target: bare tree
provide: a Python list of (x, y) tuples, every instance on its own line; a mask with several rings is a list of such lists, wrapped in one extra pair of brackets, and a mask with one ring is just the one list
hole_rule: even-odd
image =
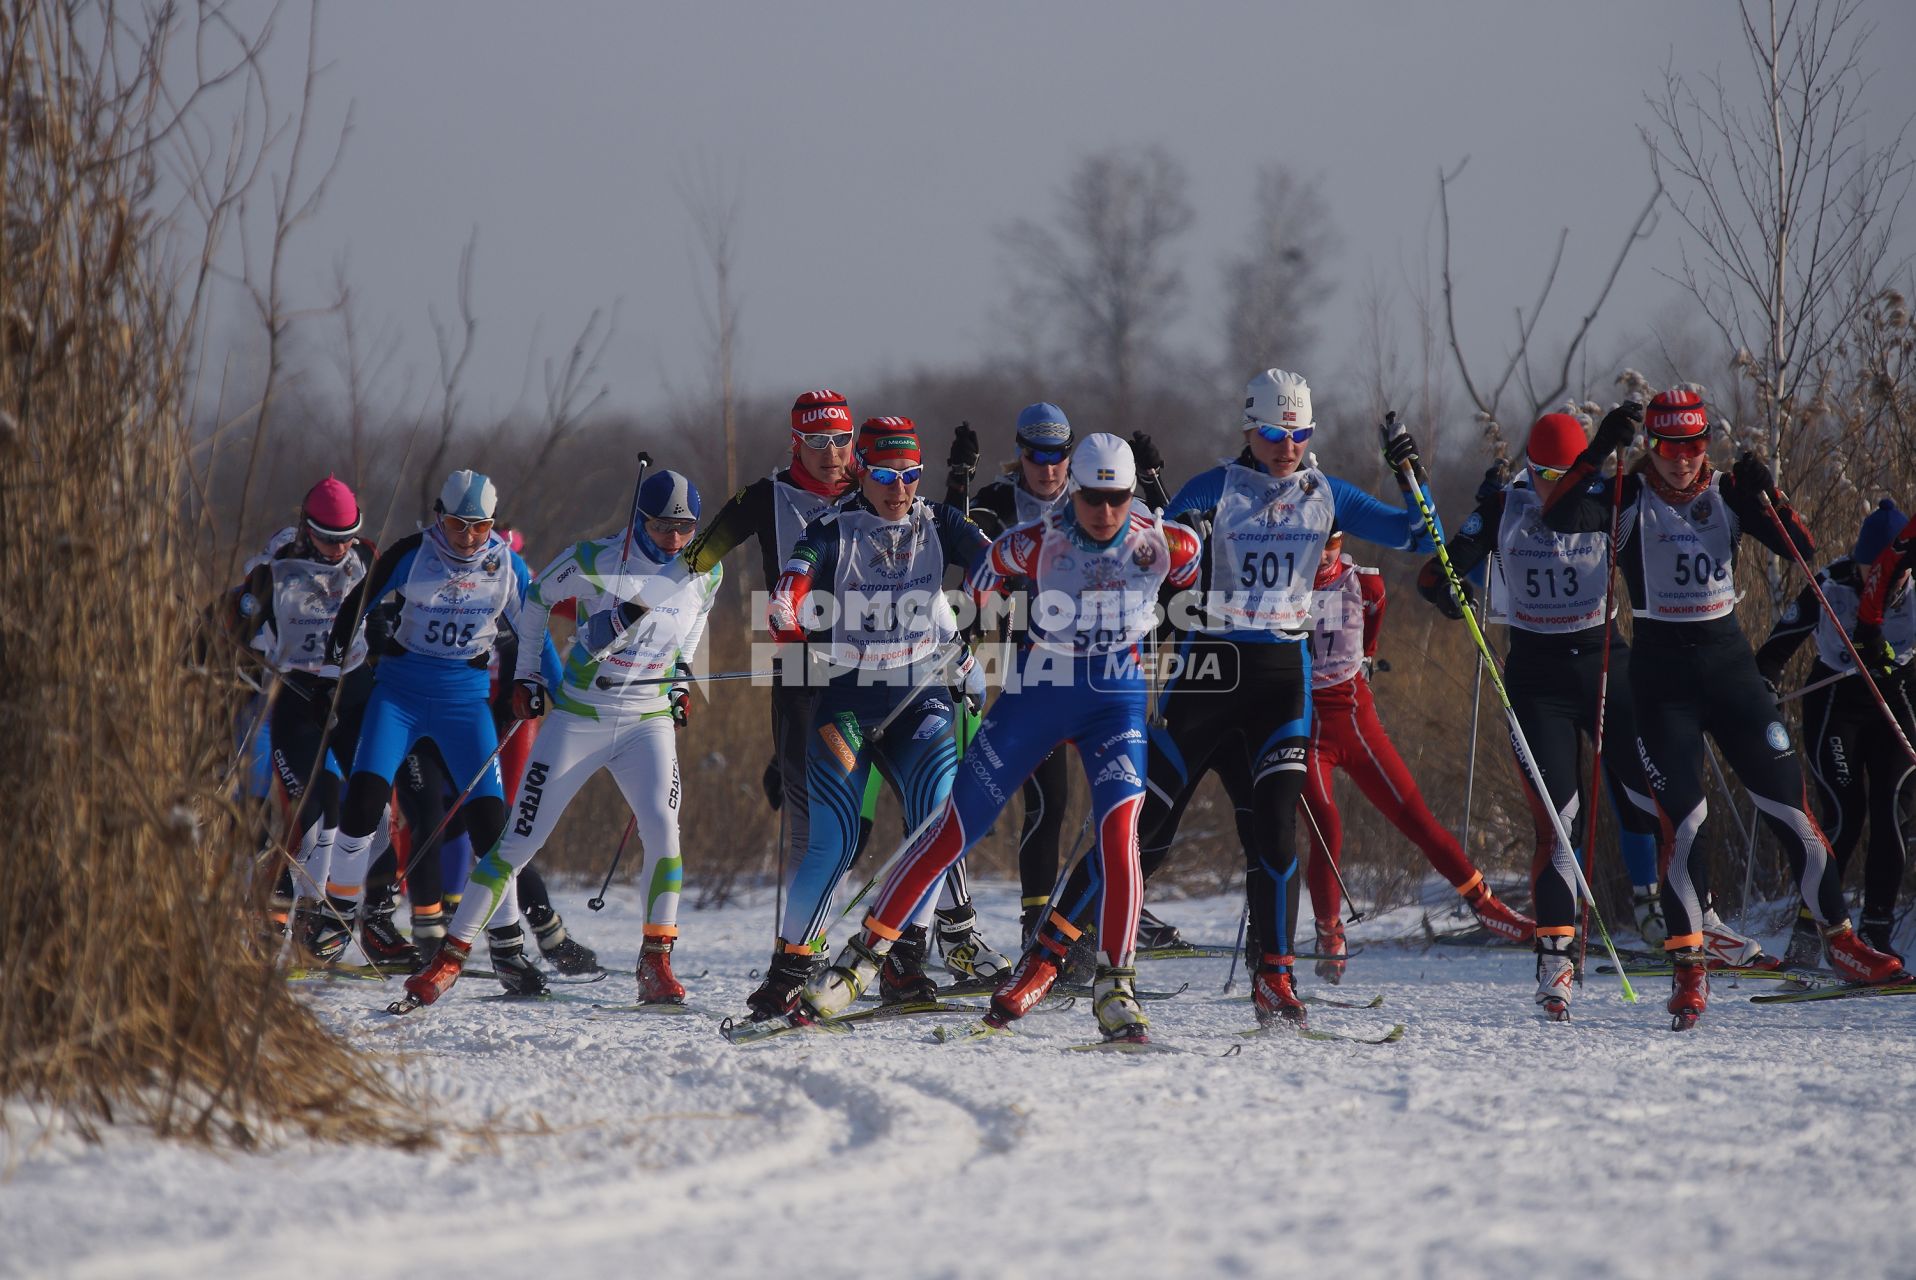
[(450, 327), (442, 322), (436, 310), (429, 307), (429, 314), (434, 332), (439, 366), (440, 402), (435, 445), (419, 474), (418, 509), (421, 516), (430, 510), (440, 471), (459, 423), (462, 406), (461, 384), (464, 371), (473, 349), (477, 323), (472, 304), (473, 261), (476, 253), (477, 231), (476, 227), (461, 250), (456, 292), (459, 327), (456, 339)]
[(1741, 0), (1738, 13), (1756, 91), (1753, 100), (1738, 96), (1720, 76), (1666, 68), (1662, 93), (1651, 101), (1658, 129), (1644, 129), (1655, 171), (1675, 184), (1669, 203), (1688, 231), (1699, 260), (1685, 253), (1679, 278), (1717, 328), (1741, 370), (1756, 387), (1773, 465), (1781, 472), (1786, 451), (1785, 429), (1800, 387), (1831, 355), (1873, 301), (1884, 277), (1895, 213), (1909, 188), (1910, 162), (1902, 151), (1906, 127), (1872, 148), (1865, 135), (1865, 53), (1875, 28), (1860, 19), (1861, 0), (1795, 0), (1780, 7), (1774, 0), (1755, 6)]
[(1335, 287), (1324, 275), (1324, 265), (1340, 244), (1327, 207), (1315, 187), (1279, 165), (1267, 165), (1259, 171), (1251, 233), (1243, 253), (1227, 258), (1221, 267), (1226, 298), (1225, 335), (1228, 378), (1242, 378), (1266, 367), (1302, 368), (1319, 334), (1313, 318)]
[(1044, 318), (1067, 346), (1064, 359), (1094, 383), (1094, 402), (1112, 431), (1131, 429), (1146, 365), (1162, 352), (1166, 329), (1179, 313), (1184, 292), (1183, 274), (1172, 258), (1174, 244), (1194, 221), (1185, 171), (1162, 147), (1092, 153), (1078, 164), (1060, 195), (1057, 217), (1051, 226), (1020, 218), (998, 233), (1016, 273), (1013, 285), (1017, 309)]
[(738, 487), (736, 403), (736, 380), (741, 306), (734, 283), (741, 199), (737, 184), (718, 178), (702, 167), (698, 174), (682, 173), (679, 185), (680, 198), (693, 221), (705, 259), (712, 275), (713, 294), (700, 302), (710, 344), (711, 373), (720, 415), (725, 452), (725, 493), (735, 492)]

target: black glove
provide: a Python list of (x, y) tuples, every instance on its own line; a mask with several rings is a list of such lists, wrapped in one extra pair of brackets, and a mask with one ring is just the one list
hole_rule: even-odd
[(781, 808), (783, 795), (783, 777), (776, 756), (768, 763), (761, 780), (762, 789), (772, 810), (776, 812)]
[(1386, 427), (1384, 446), (1384, 458), (1387, 465), (1393, 472), (1400, 472), (1407, 463), (1414, 467), (1419, 461), (1419, 455), (1414, 441), (1406, 425), (1393, 419)]
[(1737, 488), (1752, 497), (1759, 493), (1770, 495), (1774, 503), (1774, 474), (1767, 464), (1751, 452), (1745, 451), (1732, 466), (1732, 477)]
[(1460, 621), (1464, 616), (1463, 608), (1475, 608), (1475, 599), (1471, 584), (1467, 579), (1458, 581), (1465, 599), (1461, 608), (1452, 594), (1441, 563), (1433, 556), (1420, 570), (1417, 581), (1418, 592), (1449, 620)]
[[(671, 715), (676, 727), (683, 728), (689, 723), (690, 699), (689, 686), (681, 684), (669, 687), (668, 694), (671, 707)], [(676, 673), (683, 677), (690, 677), (691, 671), (687, 664), (681, 661), (677, 664)]]
[(967, 471), (974, 469), (980, 455), (979, 439), (968, 421), (962, 421), (956, 429), (947, 459), (948, 466), (955, 470), (960, 469)]
[(1494, 498), (1501, 493), (1508, 481), (1508, 465), (1505, 459), (1499, 459), (1487, 469), (1475, 495), (1475, 500), (1481, 504)]
[(365, 637), (369, 653), (378, 656), (388, 656), (399, 650), (395, 638), (396, 614), (382, 605), (366, 613), (364, 620)]
[(1643, 417), (1643, 404), (1634, 400), (1626, 400), (1608, 412), (1601, 421), (1589, 448), (1589, 454), (1599, 457), (1618, 451), (1630, 445), (1635, 438)]
[(546, 710), (546, 690), (536, 682), (528, 680), (515, 681), (511, 712), (515, 719), (524, 720), (538, 719), (544, 715)]
[(1153, 473), (1161, 470), (1164, 465), (1164, 458), (1148, 433), (1138, 431), (1133, 434), (1131, 442), (1136, 468), (1141, 473)]
[(1897, 665), (1893, 648), (1877, 627), (1869, 624), (1858, 624), (1853, 639), (1867, 673), (1879, 680), (1895, 675)]

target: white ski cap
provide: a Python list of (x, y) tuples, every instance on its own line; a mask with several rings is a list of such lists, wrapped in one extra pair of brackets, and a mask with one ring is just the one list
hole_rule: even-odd
[(1071, 454), (1069, 477), (1075, 487), (1085, 489), (1132, 490), (1136, 482), (1136, 466), (1131, 446), (1118, 436), (1108, 433), (1095, 433), (1083, 439)]
[(1307, 380), (1301, 375), (1275, 368), (1260, 373), (1247, 384), (1243, 428), (1248, 430), (1261, 423), (1287, 428), (1313, 428), (1311, 392)]
[(485, 520), (494, 518), (497, 499), (496, 489), (489, 477), (472, 470), (459, 470), (451, 473), (442, 489), (437, 505), (439, 513), (465, 520)]

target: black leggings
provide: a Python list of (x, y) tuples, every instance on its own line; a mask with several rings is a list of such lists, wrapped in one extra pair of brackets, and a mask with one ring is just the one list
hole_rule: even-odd
[[(439, 902), (445, 894), (443, 845), (466, 833), (468, 804), (447, 818), (446, 809), (454, 795), (449, 773), (431, 739), (421, 739), (402, 764), (394, 783), (400, 811), (415, 839), (406, 874), (408, 898), (415, 904)], [(548, 887), (536, 867), (528, 865), (515, 876), (516, 896), (522, 913), (552, 909)], [(368, 886), (391, 884), (400, 877), (393, 846), (389, 846), (373, 864), (368, 876)], [(419, 844), (436, 831), (442, 832), (426, 846)], [(476, 857), (484, 853), (474, 844)]]
[(1671, 949), (1700, 947), (1703, 913), (1709, 904), (1708, 855), (1697, 838), (1707, 812), (1703, 776), (1706, 731), (1743, 784), (1785, 852), (1803, 902), (1819, 923), (1827, 926), (1848, 920), (1839, 877), (1823, 833), (1809, 813), (1803, 772), (1774, 693), (1760, 676), (1751, 650), (1740, 630), (1713, 630), (1689, 645), (1666, 633), (1701, 624), (1666, 624), (1656, 627), (1640, 622), (1629, 665), (1641, 752), (1661, 821), (1662, 898)]
[(1019, 839), (1018, 860), (1023, 906), (1039, 905), (1048, 898), (1058, 874), (1061, 830), (1069, 797), (1070, 764), (1066, 747), (1060, 746), (1043, 759), (1022, 786), (1023, 816)]
[[(1818, 816), (1841, 876), (1867, 822), (1869, 839), (1865, 869), (1863, 909), (1866, 917), (1887, 918), (1893, 913), (1904, 874), (1906, 805), (1911, 802), (1911, 779), (1916, 771), (1871, 694), (1856, 675), (1839, 683), (1808, 693), (1803, 700), (1803, 734), (1810, 747), (1810, 766), (1817, 783)], [(1912, 707), (1910, 668), (1904, 666), (1893, 679), (1878, 681), (1906, 736), (1916, 737), (1916, 708)], [(1836, 675), (1820, 662), (1811, 665), (1805, 684)]]

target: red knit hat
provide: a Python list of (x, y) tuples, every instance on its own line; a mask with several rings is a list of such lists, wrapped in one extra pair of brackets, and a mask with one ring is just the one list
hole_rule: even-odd
[(361, 516), (355, 496), (348, 486), (330, 474), (311, 488), (302, 503), (302, 515), (307, 524), (323, 537), (338, 542), (355, 534), (361, 526)]
[(923, 461), (914, 421), (905, 417), (886, 416), (866, 420), (859, 429), (855, 453), (864, 466), (915, 466)]
[(1663, 391), (1652, 399), (1646, 410), (1644, 422), (1647, 433), (1652, 437), (1668, 440), (1699, 439), (1708, 435), (1709, 427), (1708, 412), (1699, 393), (1685, 386)]
[(1561, 413), (1551, 413), (1539, 418), (1530, 429), (1525, 448), (1526, 459), (1532, 466), (1566, 471), (1586, 447), (1588, 442), (1582, 424), (1572, 415)]
[(807, 434), (853, 430), (853, 422), (846, 399), (837, 392), (827, 389), (806, 391), (797, 398), (792, 408), (791, 425), (794, 433)]

